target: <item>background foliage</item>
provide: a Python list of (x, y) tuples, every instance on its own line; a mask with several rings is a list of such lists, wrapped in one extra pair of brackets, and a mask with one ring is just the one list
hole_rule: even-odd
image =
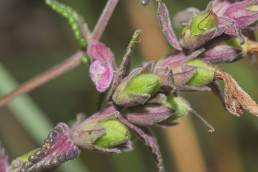
[[(210, 135), (199, 121), (192, 116), (182, 119), (180, 125), (166, 130), (160, 129), (156, 130), (165, 161), (167, 171), (183, 172), (196, 171), (222, 172), (231, 171), (238, 172), (257, 171), (258, 167), (257, 161), (258, 149), (258, 119), (248, 114), (240, 118), (236, 118), (225, 111), (215, 96), (210, 93), (187, 93), (186, 95), (194, 108), (206, 117), (216, 128), (216, 132)], [(42, 0), (0, 0), (0, 62), (17, 81), (21, 83), (54, 65), (62, 61), (80, 47), (75, 40), (65, 20), (47, 7)], [(158, 22), (155, 16), (155, 6), (141, 7), (138, 0), (123, 0), (119, 4), (105, 33), (103, 39), (106, 44), (112, 48), (115, 53), (117, 61), (120, 61), (131, 35), (136, 28), (143, 29), (143, 36), (141, 44), (134, 54), (133, 60), (136, 66), (144, 59), (156, 59), (165, 55), (169, 52), (168, 46), (159, 30)], [(23, 108), (34, 108), (38, 106), (50, 121), (55, 124), (61, 121), (68, 122), (75, 119), (75, 113), (82, 112), (92, 114), (96, 109), (97, 100), (99, 96), (88, 76), (87, 66), (82, 66), (37, 89), (29, 94), (35, 104)], [(81, 157), (84, 165), (92, 172), (110, 171), (115, 172), (151, 172), (156, 170), (150, 154), (140, 142), (136, 140), (136, 148), (134, 152), (117, 155), (107, 155), (85, 151)], [(37, 147), (37, 141), (23, 126), (17, 116), (17, 112), (10, 108), (0, 109), (0, 139), (11, 155), (15, 157)], [(240, 84), (254, 99), (258, 100), (258, 93), (257, 89), (258, 81), (258, 64), (253, 64), (246, 58), (233, 65), (223, 65), (224, 69), (232, 74)], [(92, 29), (106, 1), (102, 0), (76, 0), (70, 1), (66, 0), (65, 2), (79, 11), (85, 18)], [(167, 0), (166, 2), (170, 8), (172, 15), (178, 11), (188, 6), (194, 6), (204, 9), (208, 1), (180, 0)], [(5, 78), (0, 77), (0, 89), (2, 95)], [(30, 122), (34, 119), (26, 119)]]

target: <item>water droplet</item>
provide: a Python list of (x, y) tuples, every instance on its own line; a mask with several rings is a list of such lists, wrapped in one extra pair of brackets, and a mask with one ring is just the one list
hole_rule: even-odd
[(141, 3), (143, 6), (147, 6), (150, 2), (150, 0), (142, 0)]

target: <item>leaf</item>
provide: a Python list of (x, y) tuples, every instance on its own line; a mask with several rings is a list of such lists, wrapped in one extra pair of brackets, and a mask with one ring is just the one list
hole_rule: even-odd
[(167, 8), (165, 3), (160, 0), (158, 2), (158, 13), (162, 29), (162, 30), (164, 34), (171, 46), (180, 51), (182, 50), (182, 48), (178, 40), (172, 27), (171, 20), (169, 16), (169, 12)]

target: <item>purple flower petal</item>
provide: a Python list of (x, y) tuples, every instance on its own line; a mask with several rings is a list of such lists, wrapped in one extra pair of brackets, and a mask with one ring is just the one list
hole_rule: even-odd
[(176, 36), (172, 27), (171, 21), (169, 16), (169, 12), (167, 8), (165, 3), (161, 1), (159, 1), (158, 12), (162, 29), (163, 32), (171, 46), (180, 51), (182, 50), (182, 48)]
[(96, 60), (92, 62), (90, 66), (90, 76), (94, 83), (95, 83), (96, 87), (96, 88), (99, 92), (103, 92), (107, 90), (109, 87), (112, 81), (113, 75), (113, 69), (112, 64), (109, 63), (104, 61), (105, 62), (103, 62), (99, 60)]
[(99, 42), (95, 40), (92, 40), (89, 45), (87, 51), (88, 56), (94, 61), (95, 60), (109, 61), (113, 61), (114, 57), (114, 55), (111, 49), (107, 47), (104, 43)]
[(0, 172), (7, 172), (8, 164), (8, 159), (7, 155), (6, 155), (4, 150), (1, 146), (0, 144)]
[(224, 13), (231, 4), (229, 1), (223, 0), (213, 0), (212, 3), (212, 11), (218, 16), (223, 16)]
[(71, 131), (67, 125), (63, 123), (59, 123), (50, 133), (48, 137), (45, 141), (43, 145), (34, 153), (29, 157), (29, 161), (25, 163), (22, 170), (27, 171), (39, 171), (43, 169), (46, 169), (54, 167), (64, 162), (75, 158), (79, 156), (80, 152), (78, 148), (73, 142), (70, 137), (71, 135)]
[(113, 69), (114, 57), (113, 53), (110, 48), (109, 48), (104, 44), (100, 42), (93, 40), (92, 40), (88, 48), (87, 53), (91, 60), (92, 61), (90, 67), (90, 76), (96, 86), (96, 89), (100, 92), (105, 92), (109, 87), (112, 81), (113, 77)]
[(226, 45), (219, 45), (205, 52), (203, 56), (206, 61), (210, 63), (216, 64), (219, 63), (232, 62), (240, 57), (240, 50), (238, 50), (230, 46)]

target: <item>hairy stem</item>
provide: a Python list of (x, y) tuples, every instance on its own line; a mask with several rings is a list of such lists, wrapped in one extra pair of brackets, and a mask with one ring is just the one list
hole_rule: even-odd
[(108, 1), (98, 21), (93, 31), (92, 36), (91, 38), (95, 40), (99, 40), (101, 37), (111, 17), (119, 1), (120, 0), (108, 0)]
[(51, 69), (50, 69), (45, 72), (26, 82), (19, 87), (7, 94), (1, 97), (0, 98), (0, 108), (7, 104), (15, 98), (25, 93), (29, 92), (42, 85), (71, 70), (80, 65), (83, 57), (84, 57), (84, 53), (81, 51), (79, 51), (77, 52), (65, 60), (65, 61)]

